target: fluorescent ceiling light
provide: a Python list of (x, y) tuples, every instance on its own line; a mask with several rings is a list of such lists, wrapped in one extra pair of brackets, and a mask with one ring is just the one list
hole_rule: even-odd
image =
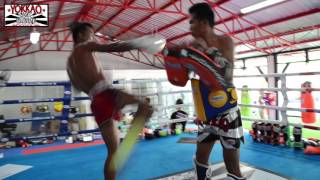
[(161, 39), (153, 43), (156, 44), (161, 44), (165, 43), (165, 40), (163, 39)]
[(243, 13), (244, 14), (252, 12), (266, 7), (279, 3), (284, 1), (286, 0), (265, 0), (265, 1), (249, 6), (240, 10), (242, 14)]
[(30, 34), (30, 42), (33, 44), (37, 44), (40, 38), (40, 33), (35, 30), (33, 30)]

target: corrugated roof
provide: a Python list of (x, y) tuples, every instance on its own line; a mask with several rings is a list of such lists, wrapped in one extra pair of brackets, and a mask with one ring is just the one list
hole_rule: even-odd
[[(236, 44), (250, 44), (255, 47), (257, 51), (249, 51), (239, 52), (241, 56), (265, 53), (261, 48), (272, 52), (284, 49), (301, 48), (319, 45), (320, 35), (319, 31), (320, 25), (320, 0), (288, 0), (278, 4), (247, 14), (241, 14), (240, 9), (262, 1), (260, 0), (170, 0), (139, 0), (95, 1), (73, 0), (38, 0), (32, 2), (37, 3), (44, 2), (49, 5), (50, 26), (47, 28), (37, 28), (38, 31), (46, 32), (54, 28), (53, 31), (63, 28), (75, 21), (79, 21), (83, 18), (93, 24), (95, 28), (105, 35), (119, 39), (128, 39), (137, 37), (160, 30), (158, 33), (164, 36), (173, 44), (177, 44), (184, 43), (192, 39), (189, 32), (188, 10), (192, 3), (205, 2), (210, 2), (215, 11), (216, 27), (217, 34), (221, 34), (228, 33), (233, 37)], [(0, 40), (3, 43), (10, 41), (15, 36), (28, 38), (31, 28), (9, 28), (1, 27)], [(3, 5), (1, 3), (0, 11), (3, 11)], [(12, 3), (12, 0), (8, 0), (7, 3)], [(5, 51), (3, 47), (0, 51)]]
[(165, 13), (159, 13), (150, 17), (145, 21), (138, 26), (132, 29), (134, 29), (147, 33), (159, 29), (167, 24), (170, 24), (176, 21), (177, 20), (182, 18), (184, 16), (180, 15), (172, 16), (171, 14)]
[(277, 33), (284, 32), (290, 30), (297, 29), (307, 26), (305, 25), (310, 26), (319, 25), (320, 19), (320, 13), (316, 14), (309, 15), (294, 19), (285, 21), (285, 23), (279, 23), (265, 27), (265, 29), (269, 30), (272, 32)]

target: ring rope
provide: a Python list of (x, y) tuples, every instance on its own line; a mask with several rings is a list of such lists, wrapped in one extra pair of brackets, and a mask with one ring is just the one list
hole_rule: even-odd
[[(22, 122), (39, 121), (55, 120), (59, 120), (64, 121), (65, 119), (65, 117), (63, 116), (49, 116), (45, 117), (41, 117), (25, 118), (8, 119), (2, 119), (1, 118), (0, 123), (18, 123)], [(75, 115), (71, 117), (74, 118), (79, 118), (89, 116), (93, 116), (93, 114), (91, 113), (82, 113), (80, 114), (75, 114)]]
[(48, 138), (55, 137), (68, 136), (81, 134), (94, 133), (98, 133), (101, 131), (98, 129), (90, 129), (92, 130), (88, 130), (74, 131), (61, 133), (53, 134), (49, 134), (33, 136), (23, 136), (19, 137), (3, 138), (2, 137), (1, 142), (6, 142), (12, 140), (21, 140), (19, 139), (28, 140), (35, 139)]

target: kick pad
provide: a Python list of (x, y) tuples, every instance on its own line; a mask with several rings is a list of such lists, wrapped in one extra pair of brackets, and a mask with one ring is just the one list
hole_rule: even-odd
[[(244, 163), (241, 163), (241, 171), (243, 175), (248, 179), (246, 180), (293, 180), (293, 178), (289, 178), (269, 171), (267, 170), (259, 169), (248, 165)], [(192, 169), (186, 171), (157, 178), (154, 178), (154, 180), (194, 180), (195, 176), (194, 169)], [(212, 165), (212, 167), (214, 170), (213, 176), (211, 178), (215, 180), (226, 180), (227, 178), (226, 173), (227, 175), (227, 171), (223, 162), (220, 163)]]

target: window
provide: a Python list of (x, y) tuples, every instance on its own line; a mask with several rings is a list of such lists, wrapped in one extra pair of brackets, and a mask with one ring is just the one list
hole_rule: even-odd
[(288, 53), (280, 54), (277, 56), (277, 60), (278, 62), (276, 63), (282, 64), (286, 63), (299, 62), (304, 62), (306, 59), (306, 55), (304, 51), (298, 51), (300, 52)]
[(314, 50), (310, 50), (309, 53), (309, 60), (320, 60), (320, 49), (316, 49)]

